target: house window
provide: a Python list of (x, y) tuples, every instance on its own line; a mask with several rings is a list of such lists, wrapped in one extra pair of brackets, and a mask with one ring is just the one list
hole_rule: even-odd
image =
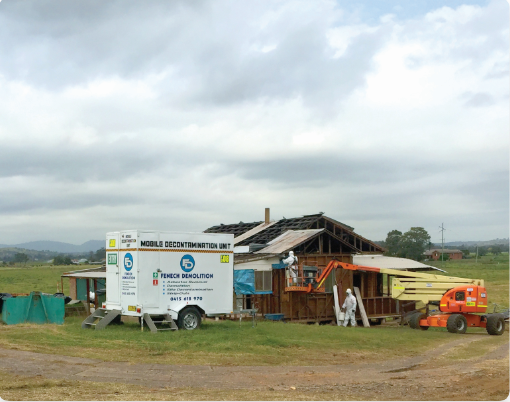
[(271, 292), (272, 290), (272, 271), (255, 271), (255, 291), (267, 291)]

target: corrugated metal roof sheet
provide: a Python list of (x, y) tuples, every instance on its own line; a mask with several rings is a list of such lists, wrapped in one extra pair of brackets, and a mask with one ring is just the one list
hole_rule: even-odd
[(444, 272), (446, 272), (435, 267), (428, 265), (423, 264), (419, 262), (405, 258), (389, 257), (381, 255), (353, 255), (353, 264), (358, 265), (362, 265), (366, 266), (371, 267), (401, 270), (438, 270)]
[(106, 278), (106, 272), (84, 272), (80, 273), (71, 273), (63, 274), (60, 276), (64, 277), (87, 278), (94, 279), (99, 279)]
[(265, 253), (274, 254), (280, 254), (292, 249), (297, 246), (310, 239), (316, 236), (320, 233), (324, 231), (324, 229), (310, 229), (306, 230), (290, 230), (277, 237), (268, 243), (268, 246), (254, 253), (257, 254), (261, 254)]

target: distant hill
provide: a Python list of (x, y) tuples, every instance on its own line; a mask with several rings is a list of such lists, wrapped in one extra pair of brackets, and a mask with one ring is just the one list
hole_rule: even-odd
[(47, 261), (52, 259), (60, 253), (52, 251), (47, 251), (29, 250), (21, 248), (13, 247), (3, 247), (6, 245), (0, 245), (0, 262), (6, 262), (13, 261), (17, 253), (22, 253), (28, 255), (30, 260), (35, 261)]
[(0, 244), (0, 248), (17, 248), (30, 250), (43, 251), (48, 251), (62, 253), (87, 253), (91, 251), (95, 252), (101, 248), (105, 247), (105, 240), (90, 240), (80, 245), (76, 245), (68, 243), (52, 241), (36, 241), (11, 245), (4, 245)]
[[(498, 238), (493, 240), (485, 241), (463, 241), (445, 242), (445, 247), (456, 247), (464, 245), (468, 247), (473, 246), (482, 246), (503, 245), (507, 245), (509, 244), (509, 240), (508, 238), (504, 239), (500, 239)], [(441, 247), (441, 243), (435, 243), (434, 246), (437, 247)]]

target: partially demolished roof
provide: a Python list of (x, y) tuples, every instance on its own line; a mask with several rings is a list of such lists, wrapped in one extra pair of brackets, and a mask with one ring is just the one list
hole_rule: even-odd
[[(294, 231), (298, 231), (312, 229), (324, 229), (322, 233), (326, 234), (343, 251), (347, 252), (362, 253), (366, 253), (381, 252), (385, 251), (382, 247), (355, 233), (353, 228), (340, 222), (325, 216), (321, 213), (288, 219), (284, 218), (277, 221), (263, 230), (257, 232), (236, 243), (237, 246), (249, 245), (254, 243), (259, 244), (267, 244), (289, 230)], [(204, 231), (206, 233), (230, 233), (234, 234), (235, 238), (264, 223), (260, 220), (259, 222), (234, 224), (213, 226)]]

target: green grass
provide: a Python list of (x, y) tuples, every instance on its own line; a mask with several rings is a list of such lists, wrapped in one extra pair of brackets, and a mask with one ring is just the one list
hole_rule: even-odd
[[(39, 291), (47, 293), (53, 293), (57, 292), (57, 285), (61, 287), (61, 275), (66, 272), (95, 267), (98, 265), (62, 266), (43, 265), (41, 266), (27, 265), (27, 267), (0, 267), (0, 293), (29, 293), (32, 291)], [(63, 282), (64, 292), (68, 296), (69, 290), (69, 280), (65, 277)]]
[(147, 331), (142, 332), (137, 322), (128, 322), (120, 326), (112, 325), (101, 331), (83, 330), (80, 326), (82, 317), (68, 317), (63, 325), (0, 325), (0, 346), (6, 348), (117, 361), (140, 362), (153, 362), (174, 364), (239, 365), (305, 365), (342, 364), (347, 360), (383, 360), (389, 357), (401, 357), (423, 353), (428, 349), (451, 340), (451, 334), (441, 330), (417, 331), (404, 327), (345, 328), (328, 325), (324, 326), (261, 321), (252, 329), (251, 319), (239, 325), (239, 321), (205, 321), (200, 330), (192, 331), (162, 332), (154, 334)]

